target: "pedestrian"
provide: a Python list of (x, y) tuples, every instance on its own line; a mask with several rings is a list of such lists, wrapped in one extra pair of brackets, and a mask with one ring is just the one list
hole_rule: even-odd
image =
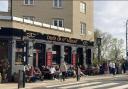
[(65, 80), (66, 75), (67, 67), (64, 61), (63, 61), (61, 65), (60, 66), (60, 73), (62, 73), (62, 78), (64, 82)]
[(112, 62), (110, 60), (109, 65), (109, 73), (112, 74)]
[(125, 61), (124, 61), (121, 66), (124, 74), (125, 73), (126, 73)]
[(56, 70), (54, 66), (51, 66), (50, 70), (51, 78), (54, 79), (55, 74)]
[(78, 82), (80, 80), (81, 72), (81, 68), (80, 70), (79, 66), (77, 66), (77, 71), (76, 69), (77, 77)]
[(115, 72), (116, 68), (115, 70), (116, 67), (114, 62), (112, 62), (112, 74), (115, 75)]

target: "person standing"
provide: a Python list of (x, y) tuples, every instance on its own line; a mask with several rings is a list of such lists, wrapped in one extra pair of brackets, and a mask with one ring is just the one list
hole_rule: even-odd
[(64, 61), (63, 61), (61, 65), (60, 66), (60, 71), (62, 74), (62, 78), (64, 82), (65, 80), (66, 75), (67, 67)]
[(112, 62), (112, 74), (115, 75), (115, 69), (116, 67), (114, 62)]

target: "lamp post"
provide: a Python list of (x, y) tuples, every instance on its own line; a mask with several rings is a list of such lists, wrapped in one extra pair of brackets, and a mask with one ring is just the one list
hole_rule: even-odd
[(101, 62), (101, 47), (100, 49), (101, 45), (101, 39), (103, 38), (99, 37), (97, 39), (98, 53), (98, 62)]
[(29, 39), (32, 39), (37, 35), (32, 33), (27, 33), (27, 31), (25, 37), (24, 34), (21, 38), (21, 39), (23, 42), (23, 49), (22, 47), (23, 53), (23, 57), (22, 55), (23, 59), (23, 64), (24, 68), (23, 66), (23, 71), (19, 70), (19, 76), (18, 89), (21, 88), (25, 88), (25, 67), (28, 61), (29, 54), (28, 56), (29, 48), (29, 46), (28, 48), (29, 44)]
[(128, 19), (126, 22), (126, 60), (128, 60), (128, 26), (127, 28), (128, 24)]

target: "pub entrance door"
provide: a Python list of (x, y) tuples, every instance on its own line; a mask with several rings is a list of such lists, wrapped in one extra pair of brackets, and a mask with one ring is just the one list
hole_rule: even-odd
[(44, 66), (46, 62), (45, 63), (46, 58), (45, 60), (46, 49), (45, 51), (46, 45), (44, 44), (38, 43), (37, 42), (34, 46), (33, 60), (33, 66), (37, 66), (37, 67), (41, 68), (41, 66)]

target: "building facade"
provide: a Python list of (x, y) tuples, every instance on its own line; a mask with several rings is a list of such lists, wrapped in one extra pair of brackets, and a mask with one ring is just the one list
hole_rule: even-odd
[(11, 66), (11, 73), (17, 72), (19, 69), (23, 69), (23, 61), (27, 64), (31, 64), (35, 66), (39, 66), (46, 65), (44, 66), (59, 65), (63, 60), (69, 65), (75, 65), (78, 61), (76, 60), (79, 60), (79, 64), (82, 65), (91, 65), (91, 64), (93, 57), (93, 45), (94, 41), (93, 22), (93, 1), (91, 0), (37, 0), (9, 0), (9, 4), (8, 2), (9, 7), (8, 12), (0, 12), (0, 28), (1, 26), (0, 35), (1, 42), (0, 50), (4, 50), (2, 55), (4, 55), (0, 57), (8, 59)]

